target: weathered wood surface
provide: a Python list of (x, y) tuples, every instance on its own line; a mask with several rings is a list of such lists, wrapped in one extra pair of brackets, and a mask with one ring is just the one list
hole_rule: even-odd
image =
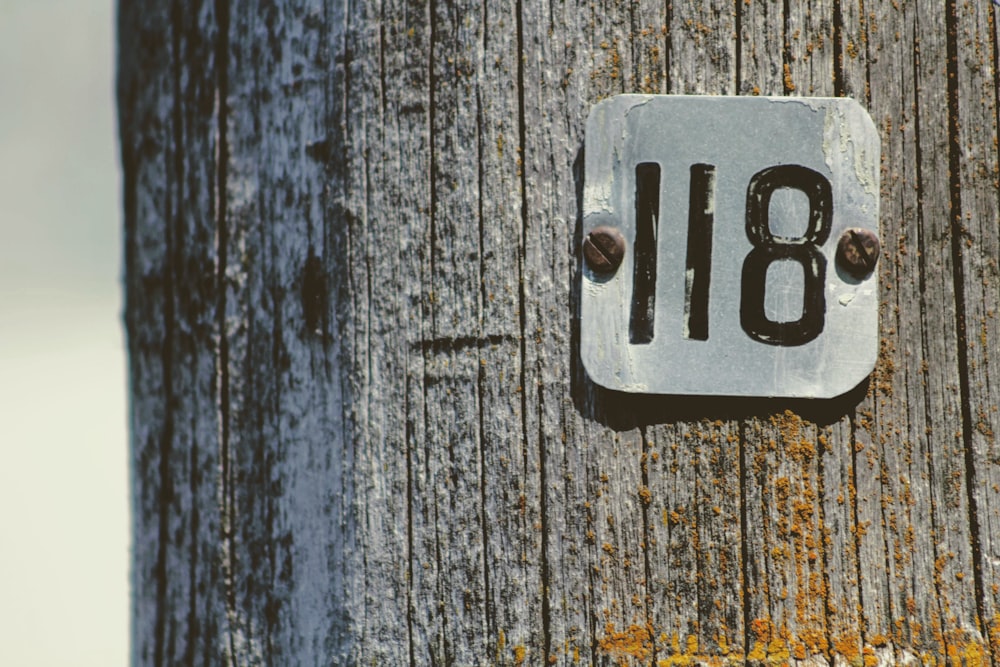
[[(984, 1), (716, 0), (700, 3), (393, 0), (357, 4), (300, 0), (120, 1), (119, 89), (126, 238), (126, 318), (131, 358), (134, 534), (133, 663), (138, 664), (466, 665), (497, 664), (881, 663), (996, 664), (1000, 661), (1000, 395), (998, 302), (998, 7)], [(579, 363), (577, 318), (583, 128), (591, 104), (622, 92), (852, 96), (869, 109), (882, 137), (881, 356), (870, 383), (834, 402), (731, 401), (619, 396), (591, 385)]]

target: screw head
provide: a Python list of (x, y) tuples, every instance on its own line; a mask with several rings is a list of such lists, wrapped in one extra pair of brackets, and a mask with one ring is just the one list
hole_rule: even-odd
[(880, 241), (873, 231), (862, 228), (850, 228), (843, 233), (838, 242), (836, 257), (837, 264), (849, 274), (856, 278), (863, 278), (872, 273), (880, 255)]
[(601, 273), (609, 273), (615, 271), (621, 264), (625, 250), (625, 239), (617, 229), (607, 226), (600, 226), (593, 229), (584, 240), (582, 246), (584, 257), (588, 265), (593, 271)]

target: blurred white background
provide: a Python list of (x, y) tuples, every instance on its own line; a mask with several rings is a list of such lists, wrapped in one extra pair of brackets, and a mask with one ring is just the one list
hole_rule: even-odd
[(113, 0), (0, 0), (0, 454), (0, 665), (16, 667), (41, 665), (114, 667), (128, 662), (128, 518), (125, 355), (121, 319), (121, 237), (119, 181), (113, 90), (114, 31)]

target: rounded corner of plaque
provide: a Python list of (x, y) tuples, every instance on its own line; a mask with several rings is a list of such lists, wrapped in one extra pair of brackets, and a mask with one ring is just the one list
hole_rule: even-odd
[(614, 388), (603, 376), (601, 372), (605, 368), (598, 362), (585, 352), (581, 356), (582, 365), (587, 376), (593, 383), (605, 388), (612, 389)]
[(588, 122), (595, 120), (600, 113), (616, 105), (618, 96), (609, 96), (611, 97), (606, 97), (599, 100), (591, 106), (588, 115)]
[(875, 369), (876, 361), (873, 357), (870, 363), (864, 363), (860, 364), (855, 367), (855, 372), (844, 376), (839, 383), (831, 386), (829, 394), (820, 398), (832, 399), (836, 399), (844, 397), (870, 382)]
[(880, 138), (879, 131), (867, 107), (859, 100), (852, 97), (843, 97), (841, 98), (835, 98), (839, 104), (846, 108), (846, 111), (854, 114), (864, 122), (864, 132), (871, 133)]

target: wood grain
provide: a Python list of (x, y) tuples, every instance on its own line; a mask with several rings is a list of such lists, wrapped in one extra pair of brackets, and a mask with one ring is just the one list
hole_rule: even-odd
[[(173, 2), (120, 0), (118, 80), (125, 226), (126, 313), (132, 383), (133, 664), (624, 665), (737, 664), (994, 664), (1000, 662), (1000, 385), (997, 380), (1000, 231), (1000, 81), (996, 6), (990, 2), (722, 0), (701, 3), (394, 0), (358, 4), (316, 0)], [(832, 402), (621, 396), (591, 384), (579, 359), (580, 240), (585, 118), (594, 102), (626, 92), (853, 97), (869, 110), (882, 139), (880, 357), (870, 381)]]

